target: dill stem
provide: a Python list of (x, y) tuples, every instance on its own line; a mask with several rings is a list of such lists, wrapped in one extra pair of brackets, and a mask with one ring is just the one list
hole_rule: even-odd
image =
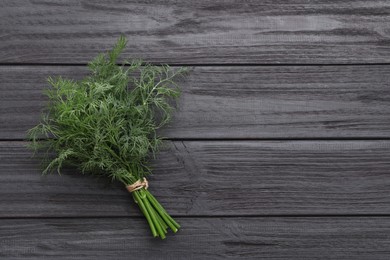
[(146, 194), (149, 199), (149, 200), (160, 215), (165, 222), (172, 230), (172, 231), (176, 233), (178, 230), (178, 229), (180, 226), (177, 222), (172, 219), (161, 205), (154, 197), (150, 192), (146, 190)]
[(156, 213), (157, 218), (161, 225), (165, 233), (167, 233), (167, 229), (168, 227), (167, 225), (158, 212), (156, 212), (157, 214)]
[(137, 203), (140, 207), (141, 210), (145, 216), (147, 220), (150, 227), (152, 233), (154, 237), (157, 237), (158, 233), (157, 235), (156, 229), (153, 222), (152, 221), (148, 211), (147, 210), (138, 192), (140, 191), (135, 191), (132, 193), (134, 197), (137, 202)]
[(140, 196), (153, 222), (155, 227), (156, 227), (157, 231), (162, 239), (165, 239), (165, 232), (163, 231), (161, 226), (158, 220), (157, 219), (155, 210), (151, 206), (147, 197), (145, 194), (145, 190), (143, 189), (142, 189), (138, 192), (141, 194)]
[(164, 212), (166, 216), (173, 225), (178, 229), (180, 228), (180, 226), (167, 212), (161, 205), (153, 195), (149, 192), (149, 194), (148, 194), (151, 200)]

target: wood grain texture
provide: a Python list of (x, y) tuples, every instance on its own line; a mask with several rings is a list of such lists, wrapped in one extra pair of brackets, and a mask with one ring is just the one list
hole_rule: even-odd
[(152, 238), (144, 219), (121, 218), (111, 219), (33, 219), (1, 220), (0, 225), (0, 257), (7, 259), (40, 259), (44, 258), (57, 259), (170, 259), (242, 259), (380, 259), (386, 260), (390, 258), (390, 218), (329, 218), (187, 218), (179, 219), (183, 226), (179, 232), (163, 241)]
[(23, 1), (6, 0), (0, 3), (0, 15), (2, 19), (0, 25), (0, 63), (87, 63), (98, 51), (110, 49), (117, 36), (124, 34), (129, 38), (129, 45), (126, 51), (126, 56), (142, 58), (151, 62), (203, 64), (207, 63), (220, 64), (242, 63), (251, 64), (292, 64), (303, 63), (307, 64), (342, 63), (377, 63), (390, 62), (390, 3), (386, 1), (319, 0), (314, 2), (306, 0), (247, 1), (239, 4), (235, 1), (214, 0), (190, 1), (163, 0), (155, 1), (122, 1), (118, 0), (102, 1), (49, 1), (45, 0)]
[[(20, 1), (4, 0), (0, 4), (0, 259), (8, 259), (281, 259), (390, 259), (390, 84), (390, 1), (374, 0), (293, 0), (255, 1), (211, 0), (188, 1), (165, 0), (147, 1), (98, 0), (94, 1), (79, 0), (59, 1), (40, 0)], [(42, 93), (46, 77), (58, 75), (79, 79), (86, 75), (85, 64), (102, 51), (110, 49), (119, 35), (126, 35), (129, 41), (123, 57), (140, 58), (153, 63), (186, 64), (192, 66), (190, 75), (182, 83), (183, 94), (171, 125), (160, 132), (172, 140), (153, 162), (154, 175), (149, 177), (151, 191), (182, 226), (181, 231), (164, 241), (152, 239), (147, 223), (129, 194), (120, 184), (82, 175), (73, 169), (64, 170), (62, 175), (41, 176), (38, 158), (33, 158), (24, 141), (27, 130), (39, 122), (39, 114), (46, 101)]]
[[(183, 93), (172, 124), (162, 133), (170, 138), (309, 138), (372, 137), (389, 138), (390, 131), (390, 66), (298, 66), (212, 67), (192, 67), (190, 74), (181, 84)], [(79, 79), (87, 73), (85, 67), (61, 66), (57, 67), (47, 66), (1, 66), (0, 71), (0, 139), (24, 139), (27, 130), (39, 122), (39, 114), (45, 103), (42, 91), (47, 86), (46, 79), (49, 75), (63, 75), (67, 77)]]
[[(176, 141), (170, 143), (168, 149), (164, 150), (154, 163), (154, 175), (150, 177), (151, 190), (172, 215), (179, 216), (249, 216), (270, 215), (373, 214), (390, 214), (390, 198), (389, 194), (390, 180), (388, 176), (390, 165), (390, 141), (384, 141), (283, 141), (210, 141), (182, 142)], [(96, 180), (78, 173), (74, 170), (67, 171), (62, 175), (41, 176), (37, 159), (31, 159), (31, 153), (24, 148), (25, 143), (17, 142), (0, 142), (0, 217), (61, 217), (94, 216), (138, 216), (139, 212), (129, 194), (118, 184), (111, 184), (104, 179)]]

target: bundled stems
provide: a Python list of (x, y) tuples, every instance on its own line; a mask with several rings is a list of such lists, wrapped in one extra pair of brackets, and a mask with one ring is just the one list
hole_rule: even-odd
[(154, 237), (160, 237), (161, 239), (165, 239), (168, 227), (174, 232), (176, 233), (180, 227), (180, 226), (165, 210), (152, 194), (151, 194), (147, 189), (143, 188), (132, 192), (133, 197), (135, 201), (139, 206), (147, 221), (150, 227), (152, 233)]

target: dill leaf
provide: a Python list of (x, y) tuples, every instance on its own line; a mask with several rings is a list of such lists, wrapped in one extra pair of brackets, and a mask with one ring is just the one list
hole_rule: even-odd
[(112, 50), (105, 54), (100, 54), (88, 64), (90, 75), (79, 81), (59, 77), (47, 79), (51, 87), (44, 92), (49, 101), (47, 108), (43, 114), (41, 123), (29, 130), (28, 134), (33, 150), (46, 150), (46, 154), (56, 155), (48, 160), (44, 173), (48, 173), (54, 170), (60, 171), (64, 165), (75, 165), (84, 173), (103, 175), (122, 182), (127, 185), (141, 179), (151, 172), (149, 164), (150, 157), (154, 155), (162, 144), (163, 138), (158, 135), (157, 130), (165, 125), (170, 121), (173, 108), (172, 100), (179, 98), (179, 89), (174, 80), (186, 72), (186, 68), (172, 69), (167, 65), (156, 66), (137, 60), (117, 66), (117, 59), (125, 47), (127, 42), (125, 37), (121, 36)]

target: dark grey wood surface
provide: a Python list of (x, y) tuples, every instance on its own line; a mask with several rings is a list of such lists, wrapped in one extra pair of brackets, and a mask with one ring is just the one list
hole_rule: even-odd
[[(174, 141), (164, 150), (154, 162), (154, 175), (149, 178), (151, 185), (150, 189), (174, 216), (249, 216), (272, 215), (314, 215), (329, 214), (340, 215), (363, 214), (390, 214), (389, 174), (390, 162), (390, 141), (217, 141)], [(22, 142), (0, 142), (0, 182), (3, 186), (0, 192), (0, 218), (17, 217), (138, 216), (139, 212), (126, 190), (118, 184), (102, 179), (94, 179), (89, 176), (84, 176), (74, 170), (67, 171), (60, 178), (56, 175), (40, 176), (40, 166)]]
[[(0, 4), (0, 259), (269, 259), (390, 259), (390, 1), (339, 0), (211, 1), (124, 1), (42, 0), (20, 1), (5, 0)], [(39, 122), (40, 111), (46, 103), (42, 93), (48, 76), (61, 75), (80, 80), (86, 73), (85, 64), (99, 52), (109, 49), (122, 33), (130, 41), (123, 57), (142, 58), (150, 62), (190, 66), (191, 74), (181, 82), (183, 92), (173, 123), (161, 132), (170, 139), (167, 146), (153, 163), (155, 174), (149, 178), (152, 191), (182, 226), (180, 232), (163, 241), (152, 238), (145, 221), (131, 197), (120, 184), (82, 175), (73, 169), (66, 169), (62, 175), (41, 176), (38, 159), (26, 148), (25, 131)]]
[(185, 228), (165, 241), (153, 239), (144, 220), (137, 218), (35, 219), (4, 220), (0, 222), (0, 228), (2, 239), (0, 245), (0, 256), (10, 260), (30, 258), (35, 259), (182, 259), (301, 259), (368, 259), (387, 260), (390, 253), (390, 217), (384, 217), (331, 217), (309, 218), (305, 217), (281, 218), (277, 217), (269, 218), (209, 218), (177, 218)]
[(258, 64), (303, 63), (307, 64), (340, 63), (390, 63), (389, 27), (390, 19), (390, 6), (388, 1), (320, 0), (316, 1), (302, 0), (247, 1), (241, 2), (230, 0), (172, 1), (168, 0), (148, 1), (125, 1), (117, 0), (83, 1), (77, 0), (57, 1), (25, 1), (3, 0), (0, 4), (1, 23), (0, 62), (7, 63), (86, 63), (100, 51), (111, 47), (113, 40), (123, 33), (129, 37), (130, 42), (126, 52), (127, 56), (141, 58), (153, 62), (202, 64), (207, 63), (220, 64), (243, 63)]
[[(208, 66), (192, 67), (189, 76), (183, 81), (182, 94), (174, 120), (163, 134), (171, 138), (187, 139), (192, 138), (311, 138), (390, 137), (390, 66), (365, 66), (276, 66), (212, 67)], [(47, 87), (46, 78), (50, 75), (61, 75), (74, 78), (81, 78), (88, 73), (84, 66), (2, 66), (0, 70), (0, 77), (2, 81), (2, 91), (0, 95), (0, 107), (4, 113), (0, 114), (0, 139), (24, 139), (27, 129), (32, 127), (39, 121), (40, 111), (44, 106), (44, 97), (41, 91)]]

